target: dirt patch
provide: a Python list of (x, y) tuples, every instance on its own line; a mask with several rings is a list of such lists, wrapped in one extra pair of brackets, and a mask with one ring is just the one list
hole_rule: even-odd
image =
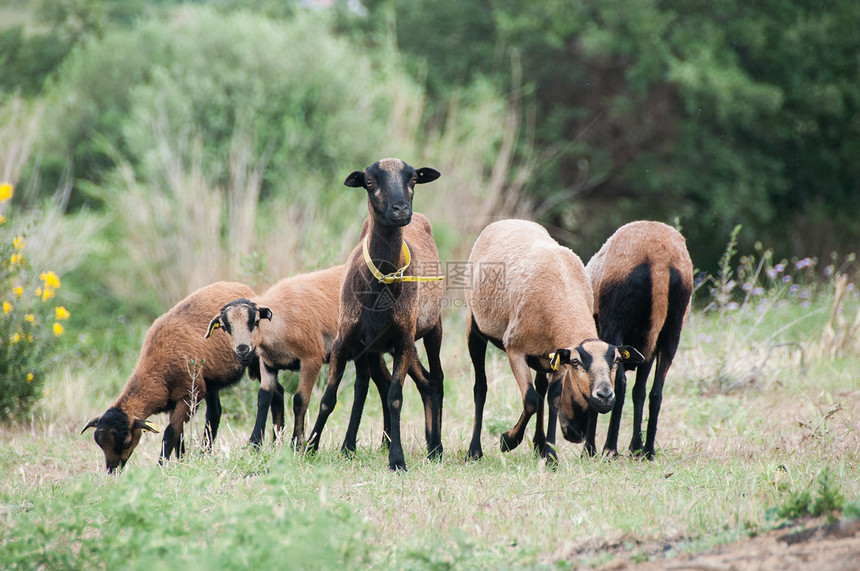
[[(847, 519), (827, 524), (822, 517), (796, 523), (789, 527), (774, 530), (766, 534), (713, 548), (703, 552), (665, 559), (665, 554), (670, 551), (671, 541), (652, 545), (637, 545), (634, 550), (619, 549), (619, 557), (599, 567), (599, 571), (622, 571), (626, 570), (645, 571), (658, 570), (793, 571), (808, 570), (847, 571), (860, 569), (860, 519)], [(652, 560), (642, 563), (635, 563), (631, 558), (645, 554)]]

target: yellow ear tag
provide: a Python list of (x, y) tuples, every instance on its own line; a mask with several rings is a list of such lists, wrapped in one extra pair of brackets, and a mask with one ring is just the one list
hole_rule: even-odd
[(625, 350), (623, 350), (622, 352), (621, 350), (621, 355), (622, 359), (626, 360), (630, 358), (630, 354), (629, 351)]
[(559, 367), (560, 361), (560, 356), (556, 353), (550, 353), (549, 356), (550, 362), (550, 366), (553, 371), (557, 371)]

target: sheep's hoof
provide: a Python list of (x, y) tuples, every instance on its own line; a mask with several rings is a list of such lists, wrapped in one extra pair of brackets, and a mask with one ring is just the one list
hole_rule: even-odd
[(350, 459), (354, 458), (356, 453), (356, 449), (355, 445), (349, 446), (345, 444), (341, 448), (341, 455), (345, 458)]
[(470, 448), (467, 453), (466, 460), (467, 462), (472, 461), (479, 461), (483, 456), (482, 448), (478, 447), (476, 448)]
[(554, 447), (550, 444), (545, 444), (541, 450), (541, 456), (546, 462), (547, 467), (552, 470), (556, 470), (558, 467), (558, 462), (557, 453)]
[(428, 452), (427, 458), (432, 461), (436, 461), (438, 462), (442, 460), (443, 454), (443, 448), (441, 444), (439, 444)]
[(500, 447), (502, 452), (508, 452), (516, 448), (521, 442), (522, 438), (514, 438), (510, 436), (509, 432), (505, 432), (501, 434), (500, 441)]
[(405, 460), (398, 460), (400, 461), (389, 462), (389, 470), (390, 470), (396, 473), (405, 473), (407, 470)]
[(602, 453), (603, 457), (609, 460), (613, 460), (618, 458), (619, 454), (617, 449), (611, 448), (604, 448)]

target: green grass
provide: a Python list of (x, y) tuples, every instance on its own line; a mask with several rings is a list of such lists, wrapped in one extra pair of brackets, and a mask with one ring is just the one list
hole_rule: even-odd
[[(117, 477), (104, 475), (102, 455), (89, 435), (77, 434), (85, 422), (109, 404), (97, 390), (90, 394), (100, 371), (68, 369), (49, 382), (41, 408), (29, 424), (9, 427), (0, 437), (0, 568), (116, 568), (239, 568), (267, 564), (305, 568), (388, 566), (413, 569), (596, 566), (618, 558), (636, 562), (693, 551), (761, 532), (816, 506), (855, 508), (860, 497), (860, 451), (856, 421), (860, 416), (860, 387), (853, 376), (860, 362), (856, 354), (833, 358), (819, 356), (815, 329), (803, 329), (797, 339), (808, 354), (802, 371), (789, 359), (764, 368), (759, 380), (724, 391), (710, 390), (688, 372), (711, 363), (694, 340), (704, 322), (721, 334), (711, 314), (695, 312), (666, 385), (655, 462), (581, 458), (579, 444), (559, 443), (559, 468), (553, 472), (532, 454), (529, 441), (507, 455), (498, 450), (498, 432), (512, 425), (520, 411), (519, 396), (502, 352), (489, 351), (489, 391), (481, 462), (465, 463), (473, 413), (471, 369), (464, 341), (462, 311), (444, 312), (446, 388), (443, 431), (445, 457), (439, 464), (424, 460), (423, 417), (416, 389), (405, 389), (404, 441), (409, 472), (400, 475), (388, 472), (385, 452), (379, 449), (381, 422), (379, 398), (371, 388), (355, 459), (344, 459), (337, 453), (347, 420), (352, 378), (349, 374), (316, 456), (297, 455), (287, 446), (267, 446), (259, 452), (245, 447), (253, 416), (254, 385), (248, 380), (225, 401), (226, 417), (212, 454), (198, 452), (203, 414), (191, 420), (189, 455), (162, 468), (156, 466), (159, 436), (146, 435), (124, 472)], [(631, 407), (625, 407), (620, 446), (630, 441)], [(603, 442), (608, 417), (601, 417), (597, 443)], [(316, 390), (309, 421), (313, 421), (320, 393)], [(115, 368), (104, 367), (108, 377), (120, 374)], [(699, 370), (699, 378), (714, 372)]]

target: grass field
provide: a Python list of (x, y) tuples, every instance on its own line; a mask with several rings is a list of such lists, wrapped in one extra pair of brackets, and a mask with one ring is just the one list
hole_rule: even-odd
[[(424, 569), (524, 567), (583, 567), (662, 560), (769, 530), (784, 521), (776, 512), (805, 497), (810, 506), (826, 495), (838, 509), (860, 508), (860, 356), (855, 352), (832, 356), (821, 341), (833, 296), (823, 289), (813, 300), (793, 300), (785, 290), (755, 303), (749, 296), (737, 309), (692, 312), (666, 384), (655, 460), (581, 458), (581, 445), (559, 442), (559, 467), (551, 471), (532, 454), (530, 440), (506, 455), (498, 450), (499, 433), (513, 424), (521, 409), (519, 395), (503, 354), (491, 349), (488, 360), (489, 392), (485, 416), (484, 459), (465, 463), (472, 422), (472, 374), (464, 337), (465, 314), (461, 309), (445, 308), (443, 459), (439, 464), (424, 460), (423, 417), (417, 390), (411, 385), (404, 392), (404, 443), (408, 473), (390, 473), (382, 450), (380, 400), (371, 388), (354, 460), (337, 454), (346, 425), (353, 377), (346, 376), (338, 406), (326, 429), (319, 454), (308, 458), (269, 441), (260, 452), (245, 447), (252, 426), (255, 386), (247, 379), (224, 400), (226, 418), (211, 454), (199, 453), (203, 414), (192, 420), (190, 450), (183, 460), (156, 466), (160, 435), (146, 435), (120, 476), (106, 476), (101, 452), (81, 427), (111, 403), (99, 386), (121, 386), (125, 379), (109, 367), (72, 368), (55, 373), (32, 423), (3, 428), (0, 441), (0, 569), (181, 568), (349, 568), (385, 566)], [(629, 393), (619, 448), (629, 443), (631, 416)], [(844, 311), (850, 323), (858, 306), (850, 295)], [(315, 390), (309, 421), (314, 419), (321, 391)], [(600, 447), (609, 417), (602, 417), (597, 439)], [(158, 428), (166, 424), (163, 416), (151, 419)]]

